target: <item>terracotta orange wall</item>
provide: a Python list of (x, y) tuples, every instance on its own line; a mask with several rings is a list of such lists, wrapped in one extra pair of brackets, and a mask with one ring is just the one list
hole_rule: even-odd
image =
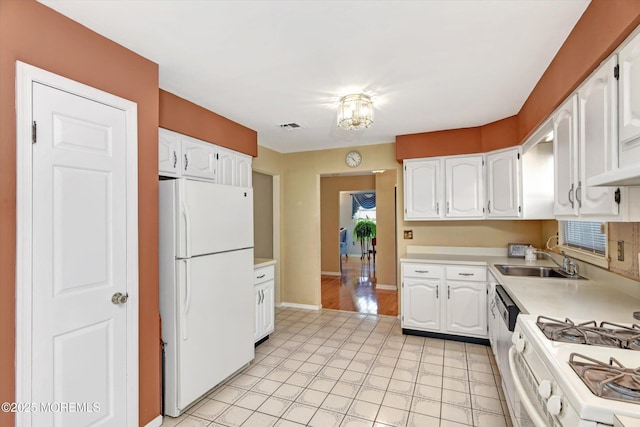
[(463, 154), (478, 153), (511, 146), (518, 144), (517, 131), (517, 118), (513, 116), (483, 126), (468, 128), (456, 129), (396, 136), (396, 158), (399, 162), (403, 159)]
[[(516, 116), (475, 128), (447, 130), (396, 136), (396, 159), (401, 162), (402, 159), (483, 152), (522, 143), (599, 64), (640, 24), (640, 0), (592, 0), (561, 48)], [(478, 145), (478, 132), (482, 141)]]
[(522, 107), (518, 114), (519, 138), (521, 142), (542, 123), (579, 84), (607, 57), (611, 54), (614, 50), (640, 23), (640, 0), (592, 0), (582, 16)]
[[(15, 72), (15, 61), (19, 60), (133, 101), (138, 104), (139, 212), (139, 361), (139, 422), (142, 427), (160, 414), (160, 384), (158, 285), (158, 220), (157, 216), (158, 196), (158, 65), (95, 33), (34, 0), (0, 0), (0, 295), (0, 369), (0, 401), (14, 402), (15, 378), (15, 305), (16, 159)], [(0, 426), (13, 426), (14, 420), (12, 414), (0, 412)]]
[(164, 90), (160, 90), (160, 106), (159, 123), (161, 127), (200, 139), (256, 157), (257, 153), (257, 132), (250, 129)]

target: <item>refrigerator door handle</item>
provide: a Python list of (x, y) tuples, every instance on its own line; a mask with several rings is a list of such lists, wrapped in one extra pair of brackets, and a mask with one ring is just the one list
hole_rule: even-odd
[(185, 257), (187, 258), (191, 257), (190, 238), (190, 234), (191, 228), (188, 209), (186, 203), (182, 203), (182, 215), (184, 219), (185, 223), (184, 243), (185, 245)]
[(191, 302), (191, 281), (189, 263), (191, 262), (188, 260), (181, 260), (184, 264), (184, 297), (183, 308), (181, 311), (182, 337), (183, 340), (188, 340), (189, 338), (188, 334), (189, 330), (188, 325), (188, 318)]

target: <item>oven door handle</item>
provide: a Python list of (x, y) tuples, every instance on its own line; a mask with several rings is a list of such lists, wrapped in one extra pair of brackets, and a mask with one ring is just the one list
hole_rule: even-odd
[(547, 427), (548, 424), (545, 421), (540, 415), (529, 398), (520, 379), (519, 374), (516, 369), (516, 350), (514, 346), (509, 349), (508, 356), (509, 368), (511, 372), (515, 390), (519, 398), (535, 427)]

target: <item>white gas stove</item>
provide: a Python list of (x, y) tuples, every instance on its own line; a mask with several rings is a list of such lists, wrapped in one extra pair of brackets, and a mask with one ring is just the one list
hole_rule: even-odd
[[(638, 326), (577, 322), (564, 323), (565, 319), (556, 320), (532, 315), (519, 315), (513, 337), (513, 345), (509, 354), (509, 365), (513, 374), (516, 392), (509, 403), (514, 425), (543, 427), (547, 426), (580, 427), (610, 426), (614, 424), (614, 414), (640, 419), (640, 330)], [(611, 367), (613, 372), (607, 372)]]

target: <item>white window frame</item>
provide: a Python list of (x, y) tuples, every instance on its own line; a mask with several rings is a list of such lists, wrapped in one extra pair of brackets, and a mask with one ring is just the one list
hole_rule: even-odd
[(566, 245), (564, 241), (564, 235), (561, 221), (558, 221), (558, 228), (559, 242), (558, 249), (573, 258), (604, 268), (609, 268), (609, 264), (610, 258), (609, 258), (608, 235), (608, 223), (604, 221), (605, 235), (605, 253), (601, 255), (585, 250)]

